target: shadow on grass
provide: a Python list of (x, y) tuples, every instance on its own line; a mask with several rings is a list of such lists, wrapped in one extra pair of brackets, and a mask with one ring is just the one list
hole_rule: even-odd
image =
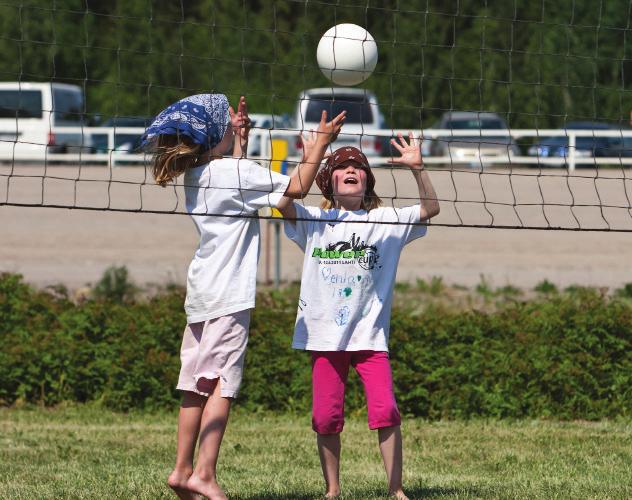
[[(481, 493), (477, 488), (471, 487), (452, 488), (450, 487), (426, 487), (420, 485), (406, 488), (405, 491), (411, 500), (416, 499), (438, 498), (459, 495), (478, 497)], [(252, 494), (243, 496), (239, 494), (231, 497), (240, 500), (312, 500), (320, 498), (324, 498), (322, 494), (307, 493), (303, 491), (299, 492)], [(340, 499), (386, 498), (385, 491), (371, 488), (369, 489), (351, 489), (342, 494)]]

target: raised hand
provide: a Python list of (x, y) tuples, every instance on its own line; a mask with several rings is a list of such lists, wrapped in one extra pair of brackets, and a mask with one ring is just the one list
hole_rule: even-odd
[(246, 157), (248, 138), (251, 126), (251, 121), (248, 115), (247, 105), (245, 97), (241, 95), (236, 113), (232, 107), (229, 107), (230, 120), (236, 140), (234, 141), (233, 152), (233, 157)]
[(406, 165), (410, 168), (418, 187), (420, 206), (420, 220), (427, 220), (440, 213), (440, 208), (439, 202), (434, 188), (428, 173), (424, 168), (419, 140), (414, 137), (412, 132), (409, 132), (407, 142), (401, 133), (398, 133), (398, 141), (391, 139), (391, 143), (398, 151), (402, 156), (389, 160), (389, 163)]
[(232, 107), (229, 107), (229, 112), (234, 134), (243, 140), (247, 140), (251, 125), (251, 121), (248, 115), (247, 105), (245, 97), (241, 95), (236, 113)]
[(394, 139), (391, 139), (391, 143), (402, 156), (388, 160), (388, 163), (405, 165), (415, 170), (420, 170), (424, 169), (419, 140), (415, 138), (412, 132), (408, 133), (408, 143), (402, 133), (398, 133), (398, 138), (399, 142)]
[(335, 141), (343, 125), (346, 118), (346, 111), (343, 111), (329, 122), (327, 122), (327, 113), (324, 109), (321, 114), (321, 118), (317, 132), (317, 136), (316, 141), (321, 144), (327, 145)]

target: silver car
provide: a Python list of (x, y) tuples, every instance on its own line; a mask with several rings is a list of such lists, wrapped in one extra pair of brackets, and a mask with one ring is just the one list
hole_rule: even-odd
[(508, 131), (508, 126), (505, 120), (496, 113), (482, 112), (445, 112), (438, 123), (432, 127), (438, 129), (445, 129), (451, 131), (451, 135), (438, 137), (433, 140), (430, 150), (433, 156), (448, 157), (450, 163), (463, 163), (475, 165), (480, 165), (486, 162), (510, 162), (512, 157), (520, 154), (519, 148), (512, 137), (505, 135), (493, 136), (489, 135), (471, 136), (458, 136), (459, 131), (495, 130)]

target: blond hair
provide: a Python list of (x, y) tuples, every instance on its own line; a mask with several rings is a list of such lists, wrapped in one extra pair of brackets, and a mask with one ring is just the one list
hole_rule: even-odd
[[(363, 210), (370, 211), (381, 206), (382, 206), (382, 201), (377, 194), (373, 193), (366, 193), (364, 196), (361, 203), (361, 209)], [(331, 199), (328, 197), (324, 197), (321, 199), (320, 208), (325, 209), (330, 209), (335, 208), (335, 203), (332, 195)]]
[(195, 166), (201, 153), (201, 145), (195, 144), (186, 136), (178, 136), (170, 134), (164, 134), (159, 136), (156, 147), (156, 151), (152, 161), (152, 173), (156, 183), (164, 187), (170, 182), (172, 182), (188, 168)]

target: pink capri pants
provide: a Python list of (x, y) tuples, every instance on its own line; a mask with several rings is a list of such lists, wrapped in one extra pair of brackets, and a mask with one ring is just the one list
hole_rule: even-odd
[(371, 430), (400, 425), (401, 419), (394, 396), (390, 364), (387, 352), (369, 351), (312, 351), (312, 377), (313, 399), (312, 424), (313, 430), (320, 434), (336, 434), (342, 431), (344, 424), (344, 398), (349, 366), (354, 366), (364, 386), (368, 409), (368, 425)]

